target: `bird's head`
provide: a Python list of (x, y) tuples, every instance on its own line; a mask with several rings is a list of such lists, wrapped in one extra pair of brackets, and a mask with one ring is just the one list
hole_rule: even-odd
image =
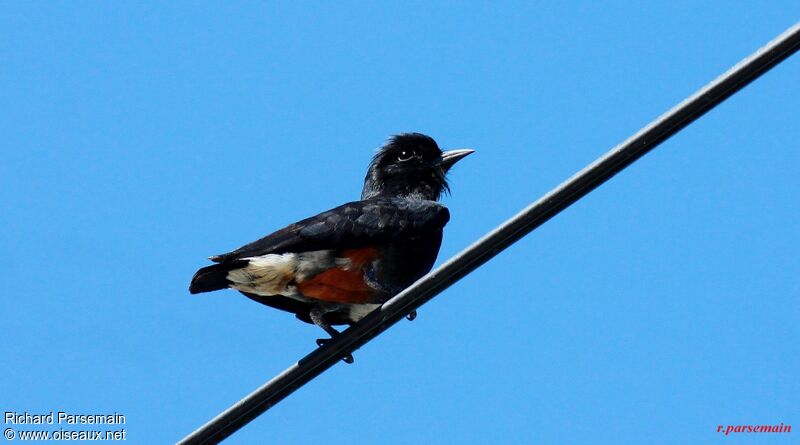
[(446, 176), (447, 172), (456, 162), (475, 150), (463, 149), (442, 152), (431, 137), (418, 133), (405, 133), (392, 137), (375, 155), (368, 169), (361, 198), (408, 196), (430, 200), (437, 200), (443, 192), (449, 192)]

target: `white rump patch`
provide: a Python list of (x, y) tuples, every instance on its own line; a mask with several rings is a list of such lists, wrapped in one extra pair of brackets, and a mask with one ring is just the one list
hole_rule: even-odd
[(242, 268), (229, 271), (227, 279), (232, 282), (231, 287), (241, 291), (263, 296), (279, 295), (296, 298), (303, 299), (296, 291), (296, 284), (334, 266), (335, 262), (333, 251), (327, 250), (299, 253), (271, 254), (255, 257), (243, 258), (248, 261), (248, 265)]

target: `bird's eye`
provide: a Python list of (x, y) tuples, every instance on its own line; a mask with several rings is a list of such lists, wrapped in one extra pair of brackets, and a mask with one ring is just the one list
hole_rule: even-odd
[(413, 151), (409, 150), (403, 150), (399, 153), (398, 158), (398, 160), (402, 162), (408, 161), (414, 157), (414, 155)]

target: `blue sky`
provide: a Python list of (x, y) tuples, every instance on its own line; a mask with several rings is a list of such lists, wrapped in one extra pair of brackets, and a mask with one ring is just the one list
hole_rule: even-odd
[[(189, 278), (209, 255), (227, 251), (299, 219), (358, 197), (371, 153), (391, 134), (407, 131), (427, 132), (444, 147), (473, 147), (478, 151), (451, 172), (450, 214), (439, 264), (784, 30), (800, 17), (799, 2), (561, 2), (452, 3), (402, 2), (303, 3), (7, 2), (0, 9), (0, 147), (0, 233), (4, 360), (0, 378), (0, 407), (2, 411), (124, 413), (129, 443), (173, 443), (311, 350), (320, 332), (286, 314), (258, 305), (231, 291), (189, 296)], [(357, 352), (355, 366), (340, 364), (243, 429), (229, 443), (609, 443), (791, 443), (798, 434), (725, 437), (715, 432), (717, 425), (786, 423), (800, 429), (800, 308), (800, 225), (798, 221), (800, 56), (795, 56), (422, 308), (416, 322), (403, 322)]]

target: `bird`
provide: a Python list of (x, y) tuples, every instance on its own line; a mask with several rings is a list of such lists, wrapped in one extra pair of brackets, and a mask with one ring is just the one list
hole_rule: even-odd
[[(438, 201), (443, 194), (450, 192), (447, 175), (455, 163), (475, 151), (471, 149), (441, 150), (432, 137), (419, 133), (402, 133), (393, 136), (376, 152), (368, 167), (360, 200), (347, 203), (294, 223), (230, 252), (209, 257), (215, 264), (200, 268), (191, 279), (189, 290), (192, 295), (230, 288), (261, 304), (295, 314), (298, 319), (322, 328), (332, 339), (340, 334), (333, 326), (352, 325), (431, 270), (438, 255), (443, 236), (443, 229), (450, 219), (449, 209)], [(343, 361), (353, 363), (352, 355), (347, 354)], [(331, 339), (318, 339), (316, 343), (320, 346)], [(413, 311), (407, 318), (412, 319), (417, 315)]]

